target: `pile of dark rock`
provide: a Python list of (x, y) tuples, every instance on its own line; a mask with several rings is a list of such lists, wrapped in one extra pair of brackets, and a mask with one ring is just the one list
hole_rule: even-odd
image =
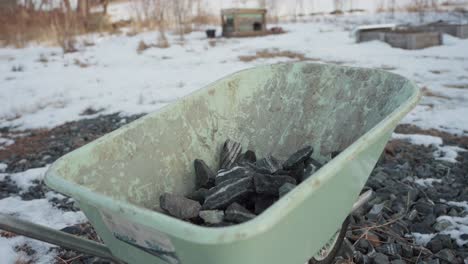
[(249, 220), (261, 213), (300, 183), (309, 177), (319, 168), (323, 165), (311, 157), (313, 150), (312, 146), (307, 146), (293, 153), (286, 161), (282, 162), (271, 155), (258, 160), (254, 151), (248, 150), (243, 153), (240, 143), (228, 139), (224, 144), (220, 157), (219, 169), (216, 174), (203, 160), (196, 159), (194, 163), (196, 178), (196, 190), (185, 197), (180, 195), (165, 193), (160, 197), (160, 207), (170, 215), (180, 219), (187, 220), (197, 224), (209, 226), (225, 226), (244, 222)]
[[(457, 164), (435, 159), (434, 155), (436, 148), (409, 144), (403, 141), (394, 140), (388, 144), (384, 154), (371, 175), (366, 185), (374, 191), (374, 196), (368, 203), (350, 217), (350, 223), (342, 248), (342, 256), (336, 259), (337, 263), (346, 263), (350, 260), (358, 264), (401, 264), (406, 263), (429, 264), (459, 264), (468, 263), (468, 234), (458, 227), (454, 226), (454, 222), (445, 219), (468, 219), (468, 212), (460, 203), (468, 201), (468, 152), (460, 152)], [(458, 239), (454, 238), (454, 233), (458, 233)], [(459, 244), (460, 240), (464, 240), (466, 244)]]

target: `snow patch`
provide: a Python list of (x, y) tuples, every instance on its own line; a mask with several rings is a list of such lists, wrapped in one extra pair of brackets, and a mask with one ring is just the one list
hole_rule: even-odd
[(14, 140), (13, 140), (6, 138), (1, 138), (0, 136), (0, 150), (3, 149), (8, 146), (14, 144)]
[(392, 136), (393, 139), (403, 140), (407, 141), (412, 144), (427, 146), (433, 146), (438, 149), (432, 154), (436, 160), (441, 160), (454, 163), (458, 161), (456, 159), (459, 152), (463, 152), (468, 150), (455, 146), (449, 146), (443, 145), (443, 140), (439, 137), (427, 135), (413, 134), (405, 134), (393, 133)]
[(37, 168), (30, 169), (26, 171), (17, 173), (10, 174), (11, 179), (15, 182), (18, 187), (22, 189), (22, 192), (26, 192), (31, 186), (36, 185), (33, 181), (42, 181), (47, 170), (48, 166), (45, 167)]
[(416, 179), (414, 182), (419, 185), (423, 187), (432, 187), (434, 182), (441, 183), (442, 181), (441, 179), (427, 178), (423, 179)]
[(0, 163), (0, 173), (5, 171), (7, 169), (8, 165), (4, 163)]
[(411, 234), (415, 240), (415, 243), (422, 246), (426, 246), (429, 241), (434, 237), (435, 237), (436, 234), (427, 234), (415, 233), (411, 233)]

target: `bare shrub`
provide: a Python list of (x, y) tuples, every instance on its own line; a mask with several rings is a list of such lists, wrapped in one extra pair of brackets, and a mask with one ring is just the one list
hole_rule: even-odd
[(304, 54), (296, 52), (290, 51), (268, 50), (260, 50), (262, 51), (257, 51), (255, 55), (251, 55), (241, 56), (238, 57), (240, 61), (246, 62), (250, 62), (259, 59), (266, 59), (278, 57), (284, 57), (301, 61), (309, 59), (304, 55)]
[(140, 40), (140, 41), (137, 48), (137, 53), (141, 54), (144, 50), (148, 49), (152, 46), (150, 45), (149, 45), (142, 40)]

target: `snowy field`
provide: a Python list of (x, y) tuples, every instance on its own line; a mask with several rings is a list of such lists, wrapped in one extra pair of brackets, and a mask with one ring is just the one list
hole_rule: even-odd
[[(378, 41), (356, 44), (349, 31), (355, 26), (368, 23), (401, 22), (416, 22), (418, 17), (400, 13), (394, 21), (387, 14), (369, 15), (344, 15), (337, 19), (333, 17), (318, 17), (308, 22), (280, 24), (288, 33), (254, 38), (230, 39), (217, 38), (214, 42), (206, 39), (204, 32), (194, 32), (186, 36), (185, 42), (179, 42), (176, 35), (169, 35), (170, 47), (166, 49), (151, 48), (137, 54), (138, 43), (143, 40), (147, 43), (155, 43), (158, 33), (149, 32), (132, 36), (122, 35), (89, 35), (80, 39), (94, 45), (82, 45), (77, 53), (63, 54), (60, 48), (34, 45), (24, 49), (0, 48), (0, 127), (14, 127), (18, 130), (55, 127), (66, 122), (98, 115), (119, 112), (123, 115), (152, 112), (214, 81), (234, 72), (258, 65), (295, 61), (285, 57), (264, 58), (246, 62), (240, 60), (239, 56), (255, 55), (257, 51), (287, 51), (302, 54), (309, 60), (319, 63), (333, 63), (351, 66), (384, 69), (407, 77), (424, 89), (425, 94), (421, 102), (403, 121), (426, 129), (433, 128), (455, 134), (468, 134), (468, 41), (446, 35), (442, 36), (445, 45), (413, 51), (398, 49)], [(64, 213), (52, 206), (47, 199), (27, 201), (12, 197), (0, 200), (1, 211), (58, 229), (69, 225), (87, 221), (81, 212)], [(450, 162), (455, 162), (456, 153), (465, 150), (455, 146), (443, 146), (440, 138), (430, 136), (393, 134), (395, 138), (404, 139), (416, 144), (437, 146), (437, 151), (446, 152), (445, 159)], [(26, 239), (21, 237), (9, 239), (0, 237), (0, 257), (2, 263), (13, 263), (17, 257), (13, 247), (23, 244)], [(19, 187), (26, 189), (34, 179), (41, 179), (46, 168), (39, 168), (11, 176)], [(49, 263), (54, 256), (47, 253), (50, 246), (36, 242), (29, 243), (40, 255), (36, 263)], [(426, 20), (447, 18), (447, 14), (433, 14)], [(89, 108), (101, 111), (94, 115), (80, 115)], [(0, 148), (15, 143), (0, 137)], [(0, 161), (0, 180), (7, 175), (1, 173), (7, 166)], [(466, 226), (468, 219), (459, 222)], [(51, 192), (48, 197), (58, 195)], [(433, 182), (420, 182), (425, 185)]]

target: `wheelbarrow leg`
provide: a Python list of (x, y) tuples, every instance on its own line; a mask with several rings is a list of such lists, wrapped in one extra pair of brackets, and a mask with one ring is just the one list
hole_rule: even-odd
[(111, 260), (117, 263), (122, 263), (114, 257), (108, 248), (103, 244), (86, 239), (80, 238), (70, 234), (26, 221), (4, 214), (0, 213), (0, 229), (35, 239), (45, 242), (91, 255)]
[[(349, 215), (343, 223), (341, 227), (322, 248), (316, 255), (309, 260), (307, 264), (329, 264), (333, 262), (336, 254), (338, 253), (339, 248), (340, 248), (346, 233), (349, 222)], [(356, 202), (354, 203), (350, 214), (354, 212), (364, 205), (371, 198), (373, 193), (372, 190), (368, 190), (359, 196)]]

